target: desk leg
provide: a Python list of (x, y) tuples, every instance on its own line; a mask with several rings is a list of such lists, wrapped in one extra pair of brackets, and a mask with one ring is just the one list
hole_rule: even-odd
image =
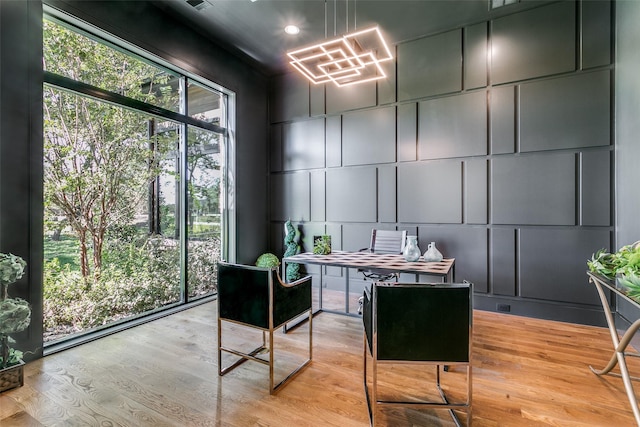
[(619, 341), (614, 319), (610, 309), (608, 301), (600, 283), (590, 279), (595, 285), (601, 300), (614, 348), (614, 352), (607, 366), (601, 370), (597, 370), (590, 366), (590, 368), (596, 375), (604, 375), (610, 372), (613, 367), (618, 364), (629, 401), (637, 423), (640, 427), (640, 411), (631, 378), (626, 364), (625, 355), (625, 350), (633, 336), (640, 327), (640, 320), (637, 320), (624, 334), (621, 341)]
[(349, 308), (350, 288), (350, 281), (349, 283), (350, 272), (348, 267), (345, 267), (345, 272), (346, 276), (345, 283), (345, 288), (346, 292), (345, 297), (345, 313), (349, 314)]

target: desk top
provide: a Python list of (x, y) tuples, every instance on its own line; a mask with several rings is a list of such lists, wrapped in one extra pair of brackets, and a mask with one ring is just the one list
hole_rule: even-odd
[(450, 258), (444, 259), (440, 262), (426, 262), (422, 261), (410, 262), (406, 261), (402, 255), (390, 254), (378, 254), (365, 251), (359, 252), (333, 251), (327, 255), (320, 255), (307, 252), (284, 258), (283, 262), (289, 263), (310, 264), (365, 269), (379, 269), (392, 270), (405, 273), (424, 274), (447, 276), (454, 264), (455, 258)]

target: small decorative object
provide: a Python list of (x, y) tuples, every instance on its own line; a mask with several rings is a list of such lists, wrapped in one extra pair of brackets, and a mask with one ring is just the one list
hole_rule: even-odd
[(255, 264), (256, 266), (264, 268), (277, 268), (280, 264), (279, 258), (275, 255), (271, 253), (265, 253), (260, 255), (257, 260)]
[(421, 252), (418, 246), (417, 241), (417, 236), (407, 236), (407, 243), (403, 252), (404, 259), (409, 262), (414, 262), (420, 260)]
[(0, 392), (22, 386), (24, 377), (23, 370), (24, 363), (22, 359), (23, 352), (9, 346), (16, 342), (8, 335), (26, 330), (30, 323), (31, 309), (27, 301), (20, 298), (8, 298), (8, 286), (23, 277), (26, 262), (21, 257), (11, 254), (0, 253)]
[[(285, 247), (285, 252), (283, 257), (293, 256), (299, 253), (300, 248), (297, 242), (299, 232), (295, 229), (290, 220), (285, 221), (285, 237), (284, 241)], [(286, 280), (290, 283), (300, 278), (300, 265), (296, 263), (288, 263), (286, 267)]]
[(428, 248), (423, 257), (425, 262), (438, 262), (442, 261), (443, 257), (442, 253), (436, 248), (436, 246), (435, 242), (431, 242), (428, 246)]
[(313, 253), (316, 254), (326, 255), (331, 253), (331, 235), (321, 235), (319, 236), (314, 236), (313, 241), (314, 239)]

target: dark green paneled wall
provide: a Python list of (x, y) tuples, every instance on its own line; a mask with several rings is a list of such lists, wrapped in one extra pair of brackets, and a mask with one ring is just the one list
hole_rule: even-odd
[[(276, 77), (272, 83), (271, 150), (281, 150), (280, 157), (310, 155), (302, 169), (277, 162), (271, 164), (270, 191), (283, 197), (276, 216), (271, 217), (272, 250), (282, 251), (282, 221), (291, 217), (303, 231), (305, 250), (310, 250), (310, 236), (320, 230), (332, 234), (334, 247), (351, 250), (367, 247), (371, 228), (398, 228), (418, 235), (422, 251), (434, 240), (445, 256), (456, 257), (456, 280), (468, 279), (474, 282), (478, 307), (495, 311), (498, 302), (510, 304), (513, 313), (588, 323), (603, 323), (597, 298), (585, 275), (587, 257), (600, 248), (612, 248), (615, 222), (611, 214), (614, 202), (613, 123), (612, 3), (565, 1), (518, 9), (510, 14), (473, 22), (396, 45), (396, 71), (389, 80), (347, 87), (311, 87), (294, 73)], [(328, 287), (341, 287), (344, 272), (336, 269), (316, 278)], [(296, 142), (286, 140), (280, 129), (297, 125), (305, 128), (307, 134)], [(350, 283), (356, 299), (361, 279), (353, 273)], [(291, 214), (311, 209), (315, 214), (297, 218)], [(324, 121), (324, 129), (309, 133), (318, 121)], [(324, 136), (324, 153), (316, 144)], [(410, 275), (402, 280), (418, 280)]]
[(17, 254), (27, 261), (26, 275), (9, 288), (10, 296), (24, 298), (32, 305), (32, 319), (30, 327), (25, 331), (13, 336), (18, 343), (16, 347), (26, 352), (25, 361), (42, 355), (42, 244), (43, 240), (42, 177), (42, 78), (42, 5), (35, 1), (0, 1), (0, 252)]

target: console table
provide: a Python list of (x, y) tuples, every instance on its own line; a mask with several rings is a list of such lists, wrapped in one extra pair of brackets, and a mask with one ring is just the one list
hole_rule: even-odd
[(591, 272), (587, 272), (590, 282), (594, 284), (598, 292), (610, 332), (614, 350), (613, 354), (608, 364), (601, 370), (597, 370), (590, 366), (590, 368), (596, 375), (606, 375), (604, 374), (619, 375), (609, 372), (617, 365), (619, 365), (621, 374), (626, 392), (637, 423), (640, 427), (640, 411), (632, 382), (632, 378), (629, 374), (625, 357), (627, 356), (640, 357), (639, 353), (625, 351), (634, 335), (640, 327), (640, 319), (636, 320), (627, 330), (620, 339), (615, 324), (614, 318), (605, 292), (605, 288), (627, 301), (636, 307), (640, 309), (640, 304), (636, 301), (630, 298), (622, 291), (616, 287), (615, 283), (603, 277)]

